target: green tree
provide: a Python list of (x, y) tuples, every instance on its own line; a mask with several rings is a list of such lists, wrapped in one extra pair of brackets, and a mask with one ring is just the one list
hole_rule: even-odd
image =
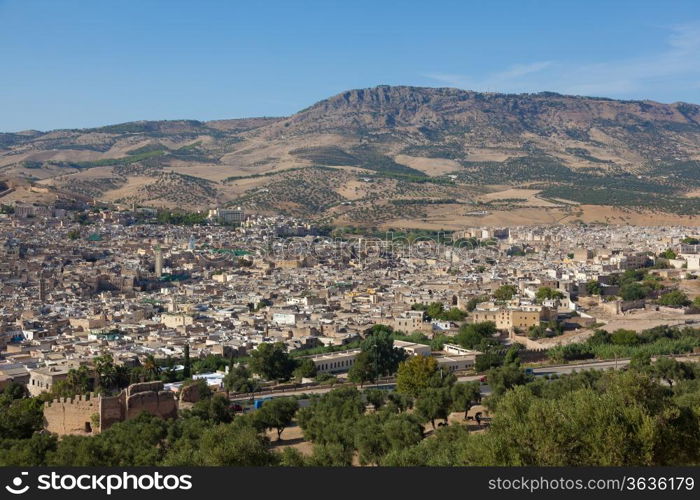
[(224, 376), (223, 383), (226, 390), (235, 393), (249, 393), (258, 391), (260, 387), (258, 382), (252, 379), (250, 372), (245, 365), (240, 364), (240, 365), (234, 367)]
[(129, 382), (122, 381), (122, 376), (123, 374), (115, 364), (111, 354), (104, 354), (94, 358), (93, 362), (95, 368), (96, 390), (103, 393), (109, 393), (112, 391), (119, 389), (120, 385), (125, 385)]
[(463, 325), (460, 328), (458, 333), (453, 340), (463, 347), (469, 349), (473, 349), (487, 345), (495, 345), (499, 343), (496, 340), (492, 338), (497, 331), (495, 323), (488, 321), (489, 322), (474, 323)]
[(290, 425), (299, 407), (297, 400), (293, 398), (276, 398), (265, 402), (261, 408), (254, 414), (254, 419), (260, 425), (267, 429), (275, 429), (277, 432), (277, 440), (281, 442), (281, 435), (284, 429)]
[(440, 302), (433, 302), (427, 306), (426, 312), (429, 318), (434, 319), (439, 319), (443, 315), (444, 311), (444, 305)]
[(354, 444), (353, 425), (365, 411), (365, 404), (362, 400), (360, 392), (354, 387), (347, 387), (333, 390), (319, 397), (312, 399), (308, 407), (300, 409), (297, 413), (297, 421), (304, 433), (305, 438), (317, 444), (325, 444), (338, 443), (345, 447), (353, 448)]
[(375, 410), (379, 410), (385, 404), (387, 397), (386, 391), (379, 389), (370, 389), (364, 391), (364, 395), (367, 403), (374, 405)]
[(595, 357), (593, 349), (589, 344), (578, 343), (569, 344), (556, 346), (550, 349), (547, 354), (551, 361), (556, 362), (562, 362), (574, 360), (587, 359)]
[(541, 303), (545, 300), (559, 300), (564, 298), (564, 294), (557, 290), (555, 290), (550, 287), (540, 287), (536, 293), (535, 299), (537, 303)]
[(282, 450), (279, 465), (285, 467), (302, 467), (308, 464), (305, 456), (301, 452), (295, 448), (287, 447)]
[(676, 252), (669, 248), (669, 249), (666, 250), (658, 254), (659, 257), (670, 260), (675, 259), (676, 259), (677, 255)]
[(683, 291), (679, 290), (674, 290), (660, 296), (657, 302), (661, 305), (673, 307), (681, 307), (689, 305), (691, 303), (687, 295)]
[(640, 339), (634, 330), (619, 329), (610, 334), (610, 340), (612, 344), (619, 345), (636, 345), (640, 343)]
[(610, 343), (611, 335), (607, 331), (600, 329), (596, 329), (593, 335), (587, 341), (588, 344), (593, 345), (604, 345)]
[(183, 378), (187, 379), (191, 377), (191, 370), (190, 351), (189, 344), (185, 344), (184, 349), (184, 359)]
[(487, 351), (487, 352), (477, 355), (475, 359), (475, 370), (480, 373), (501, 365), (503, 361), (502, 356), (495, 352), (491, 351)]
[(0, 466), (28, 467), (47, 466), (47, 455), (56, 451), (57, 443), (58, 439), (56, 435), (43, 433), (34, 433), (27, 439), (18, 439), (4, 440), (0, 441)]
[(369, 354), (371, 361), (376, 361), (377, 371), (379, 376), (387, 376), (396, 373), (399, 363), (403, 361), (406, 357), (406, 353), (402, 349), (394, 347), (393, 335), (393, 329), (384, 325), (374, 325), (366, 334), (366, 336), (361, 345), (361, 351)]
[(0, 440), (5, 439), (27, 439), (31, 437), (33, 433), (43, 428), (43, 403), (37, 398), (22, 397), (16, 398), (12, 395), (5, 393), (0, 398)]
[(467, 426), (457, 425), (451, 425), (438, 428), (430, 439), (425, 439), (412, 446), (406, 446), (399, 449), (394, 449), (386, 455), (381, 465), (388, 466), (452, 466), (461, 463), (465, 445), (469, 437)]
[(453, 307), (443, 313), (440, 319), (446, 320), (447, 321), (456, 322), (464, 320), (467, 315), (467, 313), (456, 307)]
[(646, 298), (649, 292), (648, 288), (638, 283), (634, 282), (625, 284), (620, 287), (620, 295), (624, 301), (629, 301), (638, 300)]
[(512, 285), (502, 285), (493, 293), (494, 299), (501, 301), (506, 301), (511, 299), (517, 292), (517, 288)]
[(57, 381), (52, 387), (51, 392), (54, 397), (71, 397), (78, 395), (90, 393), (93, 389), (93, 379), (89, 370), (86, 366), (82, 365), (76, 369), (70, 369), (65, 379)]
[(143, 369), (149, 380), (156, 380), (160, 375), (162, 371), (155, 358), (152, 354), (148, 354), (145, 359), (142, 365)]
[(399, 365), (396, 381), (396, 388), (398, 392), (414, 397), (418, 397), (420, 393), (433, 385), (438, 371), (438, 364), (435, 358), (428, 356), (414, 356)]
[(380, 461), (389, 450), (390, 444), (388, 439), (384, 432), (383, 426), (379, 415), (375, 414), (369, 414), (360, 418), (355, 425), (354, 442), (355, 447), (359, 452), (359, 458), (362, 465), (372, 464), (379, 465)]
[(651, 375), (668, 383), (671, 388), (675, 382), (686, 379), (694, 378), (695, 374), (693, 368), (685, 363), (679, 362), (675, 359), (670, 357), (660, 357), (650, 368)]
[(587, 282), (585, 286), (586, 290), (589, 295), (600, 295), (601, 293), (601, 286), (597, 280), (591, 280)]
[(361, 352), (356, 356), (355, 360), (348, 373), (348, 379), (353, 382), (358, 383), (362, 386), (365, 383), (377, 379), (377, 371), (375, 367), (374, 357), (368, 352)]
[(464, 411), (464, 419), (466, 420), (468, 412), (474, 404), (478, 404), (481, 400), (481, 392), (479, 382), (465, 382), (461, 383), (456, 383), (451, 390), (451, 398), (454, 411)]
[(651, 354), (644, 352), (637, 352), (631, 357), (629, 365), (628, 365), (630, 370), (643, 371), (648, 371), (651, 366)]
[(416, 400), (416, 413), (425, 421), (429, 421), (434, 429), (436, 428), (435, 423), (435, 419), (447, 419), (451, 403), (450, 392), (448, 388), (429, 388), (422, 391)]
[(350, 446), (337, 442), (331, 442), (327, 443), (315, 443), (312, 454), (307, 461), (308, 465), (314, 467), (348, 467), (352, 465), (354, 449), (354, 445)]
[(523, 466), (644, 466), (695, 463), (699, 457), (698, 448), (699, 438), (698, 415), (678, 407), (668, 393), (643, 374), (631, 371), (626, 373), (605, 373), (593, 388), (583, 388), (562, 392), (560, 396), (545, 398), (536, 396), (524, 385), (507, 392), (499, 402), (488, 432), (463, 441), (463, 450), (455, 462), (464, 465)]
[[(244, 421), (236, 426), (236, 422), (243, 419), (236, 419), (233, 424), (223, 424), (204, 430), (198, 448), (192, 456), (191, 462), (182, 465), (221, 466), (268, 466), (277, 464), (277, 458), (269, 449), (269, 440), (257, 433), (254, 427)], [(180, 465), (176, 463), (170, 465)]]
[(389, 443), (391, 449), (401, 449), (415, 444), (421, 441), (423, 437), (423, 427), (416, 416), (405, 413), (391, 414), (383, 423), (383, 430)]
[(528, 330), (527, 336), (532, 339), (546, 338), (558, 336), (563, 334), (564, 330), (563, 325), (555, 320), (553, 320), (548, 322), (533, 326), (531, 326)]
[(489, 299), (488, 298), (487, 296), (477, 296), (470, 298), (471, 299), (467, 302), (466, 309), (469, 313), (470, 312), (476, 309), (476, 308), (479, 303), (485, 302)]
[(494, 395), (499, 396), (505, 394), (506, 391), (518, 385), (522, 385), (532, 381), (533, 376), (526, 374), (521, 367), (517, 349), (512, 346), (506, 354), (503, 365), (489, 370), (488, 375), (488, 381)]
[(204, 421), (211, 422), (212, 424), (229, 423), (233, 420), (233, 415), (230, 409), (230, 403), (227, 397), (222, 394), (216, 394), (201, 399), (195, 403), (190, 411), (190, 415), (198, 417)]
[(289, 357), (285, 345), (281, 341), (273, 344), (269, 343), (260, 344), (251, 354), (251, 358), (249, 362), (250, 369), (268, 380), (288, 380), (291, 376), (295, 367), (294, 360)]
[(307, 378), (314, 378), (317, 374), (317, 369), (315, 364), (311, 358), (305, 358), (299, 362), (293, 373), (294, 377), (298, 379)]

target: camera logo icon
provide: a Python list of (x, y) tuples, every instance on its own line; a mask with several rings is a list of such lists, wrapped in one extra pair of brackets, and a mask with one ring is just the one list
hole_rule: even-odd
[(16, 477), (12, 480), (12, 485), (6, 485), (5, 487), (7, 491), (13, 494), (18, 495), (26, 493), (29, 489), (29, 485), (22, 486), (23, 482), (23, 476), (28, 476), (28, 472), (21, 472), (21, 475)]

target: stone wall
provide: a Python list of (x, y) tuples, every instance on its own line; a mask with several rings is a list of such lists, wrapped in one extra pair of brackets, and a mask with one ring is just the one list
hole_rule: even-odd
[(177, 415), (177, 402), (172, 391), (142, 391), (128, 396), (126, 400), (126, 419), (133, 418), (144, 412), (163, 418), (175, 418)]
[(127, 397), (140, 392), (156, 391), (160, 391), (164, 389), (164, 384), (160, 381), (153, 381), (151, 382), (145, 382), (133, 384), (127, 387)]
[(200, 389), (197, 384), (192, 384), (187, 386), (183, 386), (180, 390), (179, 399), (181, 403), (194, 403), (198, 402), (201, 398)]
[(526, 336), (518, 335), (513, 332), (509, 333), (509, 338), (514, 342), (522, 344), (525, 348), (530, 350), (537, 351), (545, 350), (547, 348), (535, 340), (531, 339)]
[(71, 398), (60, 398), (44, 404), (44, 423), (47, 430), (60, 435), (71, 434), (86, 435), (99, 432), (99, 426), (97, 429), (93, 428), (96, 424), (93, 420), (93, 415), (99, 415), (100, 411), (100, 396), (90, 395), (82, 395)]
[(44, 405), (44, 425), (47, 430), (60, 435), (73, 434), (79, 434), (84, 435), (95, 434), (107, 429), (114, 424), (136, 417), (143, 412), (165, 419), (177, 417), (178, 409), (178, 404), (173, 391), (163, 391), (163, 382), (149, 382), (147, 383), (133, 384), (116, 396), (106, 397), (91, 395), (57, 399)]
[(126, 398), (125, 391), (121, 391), (119, 395), (111, 397), (100, 397), (100, 431), (105, 430), (115, 423), (116, 423), (126, 420)]
[(638, 300), (628, 301), (619, 300), (608, 302), (602, 302), (602, 306), (605, 311), (610, 314), (617, 315), (621, 315), (630, 310), (637, 309), (644, 309), (646, 301), (643, 299)]

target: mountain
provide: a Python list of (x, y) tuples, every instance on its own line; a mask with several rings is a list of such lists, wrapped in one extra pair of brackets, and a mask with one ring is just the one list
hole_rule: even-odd
[[(56, 195), (74, 194), (108, 201), (200, 209), (216, 205), (240, 205), (259, 212), (282, 212), (336, 224), (449, 228), (471, 225), (582, 221), (646, 223), (700, 222), (700, 133), (700, 106), (686, 103), (669, 104), (562, 95), (549, 92), (534, 94), (483, 93), (454, 89), (384, 86), (343, 92), (288, 117), (209, 121), (188, 120), (135, 122), (90, 129), (0, 134), (0, 179), (44, 187)], [(0, 203), (31, 198), (29, 189), (17, 189), (0, 198)]]

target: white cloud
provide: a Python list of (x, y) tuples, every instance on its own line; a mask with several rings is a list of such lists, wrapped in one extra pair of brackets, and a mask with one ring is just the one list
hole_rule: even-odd
[(450, 86), (487, 91), (509, 91), (514, 88), (522, 85), (522, 77), (535, 74), (551, 66), (552, 61), (542, 61), (525, 64), (516, 64), (503, 71), (492, 74), (481, 80), (476, 80), (464, 75), (440, 73), (431, 73), (424, 76)]
[(700, 79), (700, 23), (673, 27), (664, 47), (656, 52), (632, 58), (593, 63), (578, 64), (561, 61), (541, 61), (514, 65), (503, 70), (478, 79), (468, 75), (432, 73), (423, 76), (446, 85), (482, 91), (511, 92), (534, 92), (549, 90), (568, 94), (599, 95), (642, 98), (661, 93), (686, 92), (697, 87), (697, 83)]

